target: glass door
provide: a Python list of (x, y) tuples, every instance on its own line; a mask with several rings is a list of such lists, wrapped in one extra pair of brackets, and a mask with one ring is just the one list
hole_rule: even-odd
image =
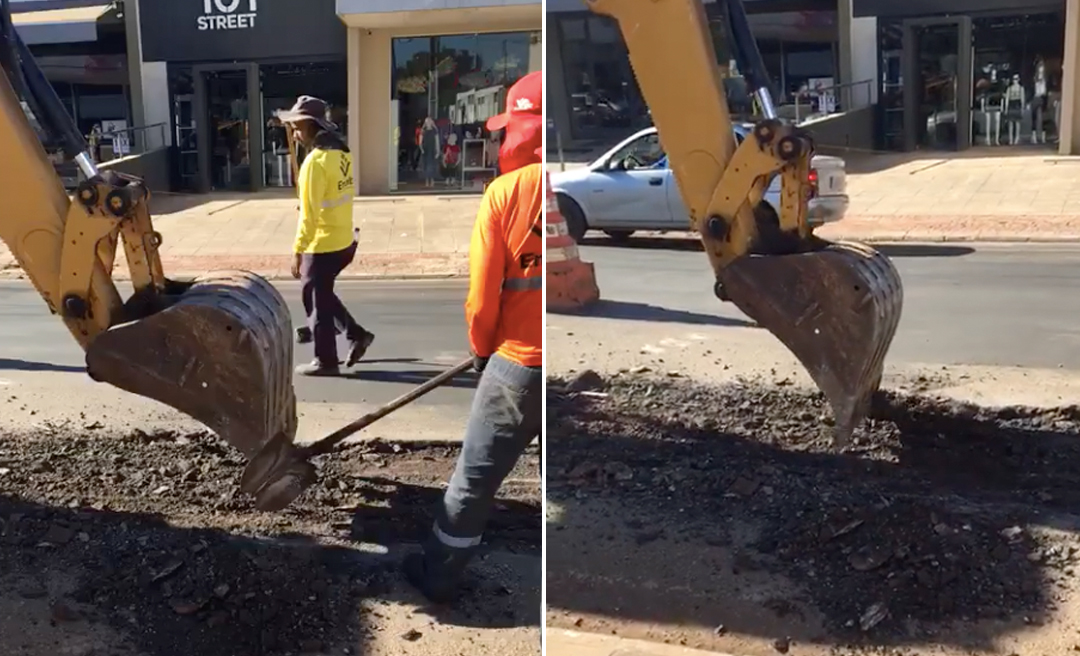
[(971, 146), (972, 58), (972, 36), (970, 19), (966, 17), (905, 21), (904, 48), (905, 59), (904, 84), (905, 144), (906, 150), (963, 150)]
[(253, 191), (263, 187), (263, 132), (262, 97), (257, 65), (251, 64), (217, 66), (198, 66), (194, 68), (195, 96), (195, 120), (197, 132), (200, 191)]

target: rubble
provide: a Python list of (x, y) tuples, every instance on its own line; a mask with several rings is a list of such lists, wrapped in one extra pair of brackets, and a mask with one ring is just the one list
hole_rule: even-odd
[[(414, 595), (390, 558), (357, 548), (359, 542), (389, 545), (420, 542), (430, 531), (433, 506), (453, 470), (459, 448), (454, 444), (365, 442), (317, 462), (323, 479), (282, 513), (258, 513), (237, 489), (244, 458), (211, 435), (141, 432), (117, 436), (98, 432), (0, 437), (0, 458), (12, 471), (0, 479), (0, 586), (25, 604), (63, 592), (64, 597), (44, 602), (45, 618), (59, 624), (83, 620), (108, 626), (139, 652), (163, 656), (260, 654), (339, 653), (358, 648), (380, 620), (363, 612), (363, 601), (392, 592), (396, 601)], [(484, 539), (491, 547), (538, 554), (541, 538), (540, 492), (535, 480), (540, 452), (533, 446), (510, 475)], [(506, 581), (471, 580), (477, 595), (457, 611), (477, 626), (504, 621), (507, 612)], [(49, 590), (43, 582), (65, 581), (73, 590)], [(344, 522), (350, 527), (345, 532), (334, 527)]]
[[(607, 399), (563, 398), (547, 419), (548, 496), (571, 514), (581, 499), (619, 509), (619, 522), (665, 532), (685, 553), (721, 545), (753, 565), (745, 570), (790, 582), (788, 600), (820, 614), (832, 640), (876, 644), (930, 635), (963, 621), (1046, 621), (1064, 592), (1075, 586), (1075, 569), (1080, 563), (1080, 542), (1075, 534), (1031, 529), (1080, 506), (1080, 410), (1074, 407), (1045, 410), (1018, 408), (991, 409), (916, 395), (878, 393), (869, 420), (855, 433), (853, 446), (845, 453), (833, 452), (828, 408), (821, 393), (794, 387), (744, 382), (714, 387), (662, 376), (616, 377), (606, 385)], [(571, 475), (571, 463), (621, 462), (635, 473), (630, 480)], [(556, 595), (568, 610), (603, 612), (603, 608), (572, 608), (573, 589)], [(618, 612), (634, 615), (634, 593), (610, 592), (628, 604)], [(751, 544), (736, 543), (733, 526), (753, 537)], [(614, 552), (605, 549), (594, 557), (612, 559)], [(595, 556), (581, 553), (582, 564)]]

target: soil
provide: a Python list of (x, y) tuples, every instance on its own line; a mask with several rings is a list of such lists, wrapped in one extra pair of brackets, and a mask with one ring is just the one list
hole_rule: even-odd
[(1080, 409), (1073, 407), (1044, 410), (1018, 408), (991, 409), (918, 395), (877, 394), (871, 416), (845, 453), (832, 452), (830, 416), (821, 393), (749, 382), (710, 386), (643, 373), (598, 380), (596, 375), (548, 381), (547, 495), (559, 513), (549, 512), (548, 598), (549, 622), (601, 633), (625, 620), (661, 628), (647, 638), (735, 651), (724, 637), (737, 633), (767, 640), (769, 654), (811, 643), (842, 653), (930, 653), (915, 646), (952, 643), (963, 653), (985, 653), (1004, 635), (1051, 624), (1074, 588), (1080, 559), (1080, 520)]
[[(407, 596), (411, 592), (386, 547), (422, 541), (432, 527), (432, 509), (452, 471), (459, 450), (454, 444), (363, 442), (318, 462), (322, 479), (283, 513), (259, 513), (237, 489), (244, 459), (207, 433), (100, 435), (91, 429), (77, 434), (61, 433), (0, 438), (0, 653), (11, 655), (140, 653), (155, 656), (230, 656), (313, 653), (362, 653), (363, 636), (375, 630), (380, 618), (359, 611), (367, 600)], [(505, 483), (486, 535), (486, 548), (504, 554), (538, 554), (541, 542), (538, 451), (528, 452)], [(525, 618), (516, 600), (532, 592), (516, 590), (506, 577), (473, 574), (467, 580), (459, 606), (441, 611), (440, 620), (464, 626), (522, 626), (536, 623), (535, 610)], [(55, 627), (101, 628), (102, 634), (122, 637), (115, 645), (105, 639), (66, 643)], [(418, 641), (423, 633), (412, 630), (402, 641)]]

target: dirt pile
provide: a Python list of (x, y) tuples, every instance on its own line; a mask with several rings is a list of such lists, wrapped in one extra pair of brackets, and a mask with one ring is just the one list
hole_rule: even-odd
[[(678, 380), (620, 376), (582, 393), (568, 391), (564, 381), (549, 382), (548, 447), (548, 496), (572, 511), (585, 500), (609, 500), (617, 523), (641, 528), (639, 545), (663, 538), (682, 545), (725, 545), (737, 552), (738, 571), (773, 574), (795, 585), (784, 597), (761, 602), (780, 616), (801, 604), (822, 616), (832, 640), (886, 644), (925, 639), (959, 621), (1010, 620), (1038, 623), (1050, 616), (1063, 589), (1073, 587), (1080, 551), (1073, 512), (1080, 508), (1080, 414), (1075, 407), (1044, 411), (1020, 408), (995, 410), (919, 397), (878, 394), (872, 415), (847, 453), (832, 454), (830, 418), (822, 395), (790, 388), (752, 384), (706, 387)], [(554, 604), (573, 610), (575, 592), (548, 590)], [(682, 619), (688, 624), (698, 620), (690, 608)], [(611, 613), (634, 616), (632, 606)]]
[[(394, 560), (356, 547), (360, 543), (399, 544), (421, 540), (431, 527), (431, 510), (452, 470), (458, 451), (454, 445), (373, 442), (361, 444), (321, 463), (322, 481), (281, 514), (258, 513), (236, 489), (244, 461), (211, 435), (137, 434), (128, 436), (57, 435), (0, 439), (0, 580), (10, 602), (47, 603), (52, 617), (35, 617), (29, 626), (6, 627), (0, 642), (5, 654), (33, 653), (15, 637), (24, 631), (29, 645), (36, 627), (103, 624), (153, 656), (196, 653), (208, 656), (334, 652), (356, 647), (378, 621), (358, 611), (362, 601), (408, 592)], [(537, 553), (541, 541), (539, 489), (534, 483), (508, 483), (486, 539), (490, 545), (517, 552)], [(483, 595), (504, 600), (500, 603), (479, 601), (464, 604), (457, 619), (486, 625), (507, 623), (507, 582), (480, 577), (469, 583)], [(535, 450), (523, 458), (511, 479), (535, 480), (539, 464)]]

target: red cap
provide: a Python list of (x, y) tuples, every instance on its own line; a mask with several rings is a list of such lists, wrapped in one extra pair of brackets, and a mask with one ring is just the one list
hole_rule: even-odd
[(542, 115), (543, 109), (542, 95), (543, 79), (543, 71), (537, 71), (528, 74), (521, 78), (508, 89), (506, 100), (506, 111), (488, 119), (486, 126), (489, 131), (497, 131), (505, 128), (511, 115), (521, 114)]

